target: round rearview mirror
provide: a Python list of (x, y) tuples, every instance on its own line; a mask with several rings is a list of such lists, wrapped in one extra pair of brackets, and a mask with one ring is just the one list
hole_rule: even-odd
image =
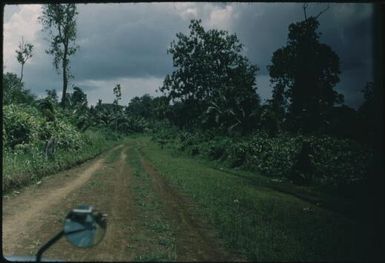
[(92, 206), (82, 205), (69, 212), (65, 219), (64, 228), (64, 233), (68, 241), (76, 247), (87, 248), (91, 247), (99, 243), (103, 239), (106, 229), (106, 219), (105, 215), (95, 211)]

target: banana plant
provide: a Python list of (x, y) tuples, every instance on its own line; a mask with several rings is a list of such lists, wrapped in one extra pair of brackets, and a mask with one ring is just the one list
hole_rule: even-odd
[(225, 130), (229, 133), (233, 132), (237, 129), (241, 131), (241, 132), (245, 132), (249, 123), (255, 121), (259, 111), (259, 107), (252, 108), (250, 105), (259, 105), (254, 103), (252, 104), (248, 103), (248, 98), (234, 97), (229, 98), (220, 91), (216, 101), (211, 101), (208, 106), (205, 114), (204, 122), (208, 122), (213, 119), (215, 123), (220, 129)]

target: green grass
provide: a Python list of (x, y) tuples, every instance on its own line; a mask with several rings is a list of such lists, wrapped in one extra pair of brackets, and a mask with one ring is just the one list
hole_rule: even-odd
[(105, 161), (107, 164), (111, 164), (117, 161), (120, 157), (121, 150), (120, 147), (118, 147), (116, 148), (111, 150), (111, 151), (106, 157)]
[(251, 183), (250, 179), (237, 175), (238, 171), (228, 172), (215, 169), (198, 160), (176, 155), (161, 149), (147, 137), (133, 139), (131, 143), (136, 143), (146, 158), (150, 160), (167, 180), (189, 196), (198, 204), (201, 216), (208, 219), (211, 224), (217, 229), (218, 234), (225, 242), (229, 248), (235, 249), (251, 260), (266, 261), (339, 261), (370, 260), (368, 249), (369, 243), (366, 228), (355, 221), (328, 209), (321, 208), (314, 204), (306, 201), (291, 194), (287, 194), (270, 187), (262, 176)]
[[(273, 189), (277, 191), (295, 196), (301, 199), (323, 208), (337, 212), (347, 216), (347, 217), (361, 220), (365, 220), (366, 212), (363, 211), (368, 208), (367, 204), (368, 200), (368, 185), (362, 185), (360, 189), (358, 189), (354, 196), (346, 197), (341, 192), (337, 192), (333, 189), (323, 186), (316, 185), (310, 186), (300, 186), (287, 182), (278, 180), (278, 181), (268, 177), (262, 176), (259, 173), (241, 169), (234, 170), (227, 167), (218, 161), (212, 161), (198, 157), (192, 158), (211, 168), (246, 179), (250, 184), (258, 186), (264, 186)], [(184, 153), (184, 156), (188, 158), (188, 155)]]
[(136, 149), (129, 149), (127, 161), (131, 168), (133, 173), (132, 180), (132, 184), (131, 188), (135, 199), (136, 209), (138, 210), (137, 214), (139, 218), (140, 226), (140, 230), (132, 237), (136, 242), (137, 246), (142, 248), (133, 260), (138, 261), (175, 261), (176, 257), (175, 238), (175, 234), (170, 225), (169, 221), (162, 208), (162, 205), (156, 192), (153, 190), (150, 176), (145, 172), (140, 162), (139, 155)]
[(284, 180), (280, 180), (276, 181), (277, 178), (273, 178), (261, 175), (257, 172), (244, 167), (230, 168), (231, 162), (221, 159), (213, 160), (203, 155), (193, 155), (188, 151), (181, 151), (178, 144), (170, 143), (163, 147), (172, 157), (184, 157), (188, 159), (192, 159), (197, 161), (203, 165), (230, 174), (247, 179), (249, 183), (274, 189), (280, 192), (290, 194), (320, 207), (335, 211), (348, 217), (363, 221), (368, 221), (367, 215), (369, 207), (368, 204), (370, 196), (370, 190), (368, 185), (362, 182), (358, 185), (349, 185), (342, 189), (337, 189), (333, 186), (319, 185), (315, 184), (310, 186), (301, 186), (293, 184)]

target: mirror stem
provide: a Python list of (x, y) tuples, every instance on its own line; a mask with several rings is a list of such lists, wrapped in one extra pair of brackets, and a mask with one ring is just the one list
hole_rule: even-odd
[(45, 244), (40, 248), (36, 255), (36, 262), (40, 262), (41, 260), (42, 254), (53, 244), (61, 238), (64, 234), (64, 230), (62, 230)]

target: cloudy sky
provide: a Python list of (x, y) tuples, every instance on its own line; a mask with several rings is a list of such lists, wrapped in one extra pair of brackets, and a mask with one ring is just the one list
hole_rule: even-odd
[[(74, 77), (69, 84), (78, 86), (86, 92), (90, 103), (95, 104), (100, 97), (105, 102), (113, 102), (113, 87), (119, 82), (122, 87), (122, 104), (127, 104), (131, 98), (148, 93), (154, 97), (161, 94), (155, 91), (161, 86), (165, 75), (172, 72), (172, 58), (166, 51), (172, 40), (176, 39), (176, 33), (181, 32), (187, 33), (190, 19), (195, 18), (201, 19), (206, 29), (223, 29), (236, 34), (245, 47), (244, 52), (251, 62), (260, 68), (257, 78), (258, 92), (263, 100), (271, 97), (271, 88), (266, 67), (270, 63), (273, 52), (286, 44), (289, 23), (301, 21), (304, 17), (301, 3), (191, 3), (182, 3), (139, 3), (81, 4), (77, 5), (79, 14), (77, 21), (78, 31), (77, 44), (81, 47), (71, 60), (71, 71)], [(347, 105), (357, 107), (362, 101), (362, 89), (367, 81), (373, 81), (372, 29), (372, 19), (373, 13), (371, 4), (331, 3), (329, 10), (319, 17), (322, 42), (328, 44), (339, 55), (342, 69), (341, 80), (335, 89), (343, 94)], [(21, 38), (34, 45), (33, 56), (25, 65), (24, 76), (25, 87), (38, 96), (45, 96), (45, 89), (55, 89), (61, 94), (61, 76), (57, 74), (52, 64), (52, 58), (44, 52), (48, 45), (48, 35), (42, 31), (37, 19), (41, 14), (41, 5), (6, 5), (4, 9), (4, 25), (3, 47), (4, 71), (20, 74), (20, 64), (17, 63), (15, 51)], [(312, 3), (307, 10), (308, 15), (316, 15), (328, 5)]]

